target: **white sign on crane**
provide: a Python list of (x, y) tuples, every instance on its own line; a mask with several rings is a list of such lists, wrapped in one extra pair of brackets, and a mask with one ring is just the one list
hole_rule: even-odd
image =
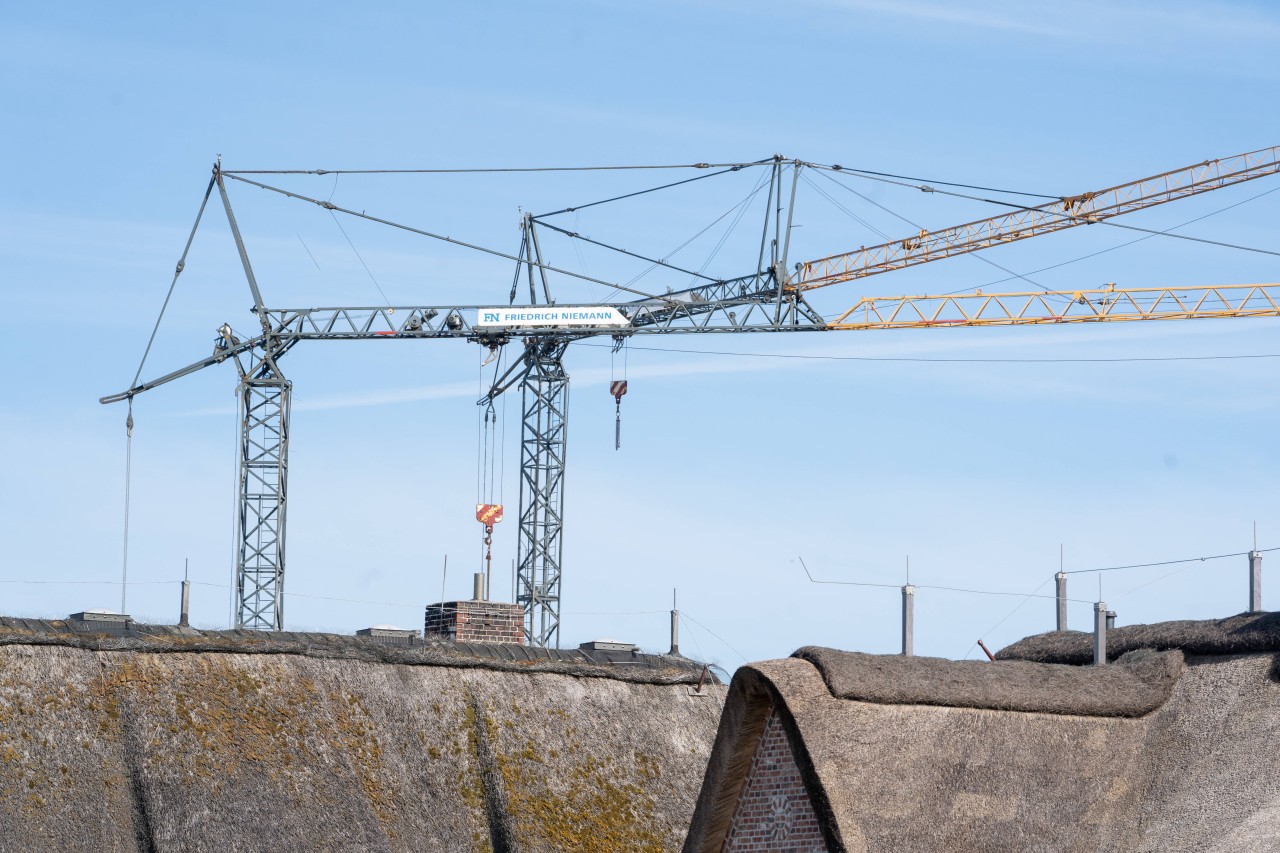
[(620, 327), (629, 325), (629, 320), (615, 308), (607, 306), (525, 307), (481, 308), (477, 311), (476, 327), (531, 327), (535, 326), (564, 327), (586, 326), (595, 327)]

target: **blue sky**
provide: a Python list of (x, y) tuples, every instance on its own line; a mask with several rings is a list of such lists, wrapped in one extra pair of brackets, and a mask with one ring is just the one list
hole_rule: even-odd
[[(1264, 3), (827, 3), (504, 4), (224, 5), (201, 11), (171, 5), (8, 7), (1, 13), (0, 288), (5, 356), (0, 436), (9, 451), (0, 498), (0, 613), (48, 616), (117, 603), (123, 514), (124, 409), (96, 403), (131, 379), (217, 154), (229, 168), (382, 168), (718, 162), (788, 157), (1029, 192), (1066, 195), (1280, 142), (1273, 109), (1280, 14)], [(683, 648), (729, 667), (814, 643), (879, 652), (897, 650), (897, 591), (808, 584), (798, 557), (820, 578), (900, 584), (908, 554), (916, 584), (1027, 593), (1052, 576), (1063, 544), (1068, 569), (1151, 562), (1247, 550), (1255, 519), (1262, 548), (1279, 545), (1276, 358), (1160, 362), (1000, 363), (786, 359), (736, 354), (949, 359), (1137, 358), (1280, 354), (1276, 320), (1080, 327), (638, 339), (628, 355), (622, 451), (614, 452), (609, 349), (574, 347), (563, 643), (610, 635), (661, 648), (672, 587), (689, 616)], [(419, 626), (422, 605), (439, 597), (443, 556), (450, 555), (449, 596), (465, 595), (479, 556), (476, 493), (478, 350), (458, 342), (299, 346), (285, 365), (294, 387), (287, 623), (344, 632), (379, 622)], [(173, 619), (184, 558), (191, 560), (197, 624), (226, 624), (235, 436), (234, 372), (224, 365), (137, 399), (130, 560), (130, 612), (139, 618)], [(304, 306), (399, 303), (502, 303), (511, 282), (509, 263), (346, 221), (369, 274), (327, 214), (241, 186), (230, 189), (268, 304)], [(668, 172), (280, 180), (294, 189), (510, 252), (517, 246), (519, 210), (546, 211), (650, 186)], [(1277, 281), (1276, 256), (1157, 238), (1116, 249), (1139, 234), (1094, 226), (998, 249), (988, 258), (1052, 288)], [(893, 237), (996, 213), (990, 206), (869, 183), (845, 183), (902, 219), (819, 177), (799, 188), (793, 260), (880, 242), (814, 188)], [(249, 299), (223, 219), (207, 216), (145, 372), (151, 376), (208, 354), (217, 325), (250, 326)], [(561, 219), (567, 228), (661, 257), (750, 194), (758, 175), (748, 171)], [(1230, 615), (1246, 604), (1244, 558), (1108, 574), (1102, 592), (1123, 623)], [(959, 658), (1052, 626), (1052, 602), (1023, 599), (922, 589), (917, 597), (917, 652)], [(1143, 212), (1122, 222), (1185, 233), (1279, 252), (1280, 178), (1269, 178)], [(1000, 270), (968, 256), (827, 290), (821, 307), (832, 312), (864, 295), (1023, 287)], [(713, 258), (714, 230), (678, 257), (728, 276), (750, 268), (754, 206)], [(549, 240), (550, 261), (610, 280), (628, 280), (644, 267)], [(507, 402), (505, 503), (515, 507), (515, 397)], [(495, 563), (508, 566), (515, 552), (514, 509), (494, 540)], [(562, 299), (601, 300), (602, 292), (560, 281)], [(1095, 579), (1073, 579), (1073, 598), (1096, 598)], [(1077, 603), (1072, 623), (1085, 627), (1089, 605)], [(652, 275), (645, 286), (682, 286)]]

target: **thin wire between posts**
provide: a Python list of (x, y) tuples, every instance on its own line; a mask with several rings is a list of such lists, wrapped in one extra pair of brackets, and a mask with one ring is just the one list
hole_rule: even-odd
[[(1187, 563), (1192, 563), (1243, 556), (1247, 556), (1250, 551), (1179, 559), (1139, 564), (1113, 566), (1100, 568), (1065, 571), (1066, 575), (1116, 571), (1131, 569), (1155, 567)], [(1271, 552), (1280, 550), (1280, 546), (1263, 549), (1254, 549), (1261, 553)]]
[[(745, 663), (750, 663), (749, 659), (734, 647), (705, 625), (692, 617), (686, 610), (680, 610), (680, 619), (687, 619), (732, 651)], [(699, 652), (701, 655), (701, 648)]]
[(1052, 575), (1043, 581), (1005, 616), (985, 631), (963, 655), (961, 659), (967, 659), (979, 645), (982, 639), (988, 636), (1015, 615), (1029, 601), (1033, 598), (1040, 597), (1038, 593), (1047, 584), (1054, 579)]
[[(1056, 596), (1028, 594), (1018, 592), (962, 588), (915, 583), (911, 585), (918, 590), (927, 590), (944, 591), (965, 594), (1000, 596), (1019, 596), (1043, 598), (1056, 600)], [(818, 584), (832, 584), (900, 590), (903, 585), (895, 584), (868, 582), (828, 580), (814, 578), (807, 568), (802, 558), (798, 558), (810, 582)], [(1079, 603), (1092, 603), (1091, 601), (1080, 599), (1066, 599)]]
[[(0, 584), (45, 585), (102, 585), (119, 586), (121, 581), (103, 580), (41, 580), (19, 579), (0, 579)], [(131, 581), (127, 582), (129, 586), (158, 585), (169, 584), (181, 584), (183, 581), (171, 580), (156, 580), (154, 581)]]

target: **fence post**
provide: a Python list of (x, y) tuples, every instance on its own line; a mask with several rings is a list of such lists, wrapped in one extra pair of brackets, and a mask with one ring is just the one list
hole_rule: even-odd
[(680, 654), (679, 649), (679, 614), (676, 597), (676, 591), (673, 589), (673, 606), (670, 612), (671, 623), (670, 630), (670, 649), (669, 654), (674, 656)]
[(1108, 613), (1106, 603), (1099, 600), (1095, 605), (1094, 650), (1094, 665), (1105, 665), (1107, 661), (1107, 633)]
[(1261, 584), (1262, 580), (1261, 573), (1262, 553), (1256, 549), (1249, 552), (1249, 572), (1250, 576), (1249, 587), (1250, 600), (1249, 612), (1258, 613), (1262, 611), (1261, 594)]
[(1068, 631), (1067, 622), (1067, 574), (1061, 570), (1055, 575), (1056, 583), (1056, 628), (1058, 632)]
[(902, 656), (913, 656), (913, 638), (914, 614), (913, 616), (915, 587), (909, 583), (902, 587)]

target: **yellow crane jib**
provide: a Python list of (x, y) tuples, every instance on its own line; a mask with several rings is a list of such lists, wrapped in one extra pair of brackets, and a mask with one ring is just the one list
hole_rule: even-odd
[(1153, 288), (1118, 288), (1113, 285), (1091, 290), (1043, 291), (985, 294), (980, 291), (966, 294), (865, 297), (827, 325), (832, 330), (853, 330), (1032, 325), (1049, 324), (1280, 316), (1280, 283)]

